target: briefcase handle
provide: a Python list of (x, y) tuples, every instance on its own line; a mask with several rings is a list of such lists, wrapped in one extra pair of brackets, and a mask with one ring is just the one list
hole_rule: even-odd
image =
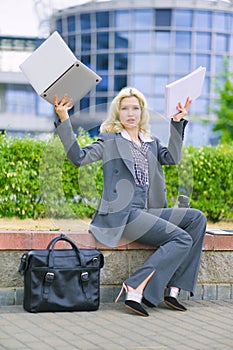
[(49, 254), (49, 267), (53, 267), (53, 257), (56, 243), (59, 241), (65, 241), (69, 243), (72, 247), (74, 251), (75, 251), (80, 262), (81, 267), (82, 266), (86, 266), (85, 260), (83, 255), (80, 251), (79, 249), (73, 241), (63, 234), (60, 234), (62, 235), (56, 237), (51, 240), (47, 247), (47, 250), (51, 250)]

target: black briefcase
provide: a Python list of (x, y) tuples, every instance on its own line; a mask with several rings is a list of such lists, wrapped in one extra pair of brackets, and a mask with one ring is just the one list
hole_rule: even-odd
[[(31, 312), (38, 312), (79, 311), (94, 311), (98, 309), (100, 300), (100, 270), (104, 264), (104, 257), (100, 251), (93, 249), (79, 249), (74, 242), (64, 235), (61, 235), (51, 240), (46, 249), (42, 250), (32, 250), (23, 254), (19, 268), (20, 274), (24, 276), (24, 294), (23, 305), (25, 310)], [(58, 241), (65, 241), (69, 243), (72, 249), (55, 249), (55, 246)]]

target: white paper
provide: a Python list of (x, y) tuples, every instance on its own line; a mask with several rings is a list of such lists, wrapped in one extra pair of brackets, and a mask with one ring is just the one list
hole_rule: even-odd
[(184, 106), (187, 97), (190, 97), (193, 101), (198, 98), (201, 94), (205, 76), (206, 68), (201, 66), (195, 70), (187, 75), (165, 86), (165, 117), (170, 118), (179, 111), (175, 108), (180, 101)]

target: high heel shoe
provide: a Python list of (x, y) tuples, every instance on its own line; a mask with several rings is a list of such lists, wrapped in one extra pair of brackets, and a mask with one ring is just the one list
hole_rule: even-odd
[(122, 287), (115, 301), (115, 303), (117, 303), (124, 292), (126, 293), (125, 304), (125, 306), (134, 312), (140, 315), (145, 317), (149, 316), (149, 315), (145, 309), (141, 306), (142, 297), (143, 296), (133, 291), (129, 291), (127, 290), (127, 286), (123, 283)]
[(179, 295), (179, 291), (173, 288), (166, 288), (164, 294), (164, 300), (166, 304), (167, 305), (173, 309), (181, 311), (185, 311), (187, 310), (185, 306), (179, 303), (177, 299)]

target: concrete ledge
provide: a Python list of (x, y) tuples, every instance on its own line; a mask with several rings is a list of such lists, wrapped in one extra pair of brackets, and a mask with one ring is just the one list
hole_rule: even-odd
[[(22, 254), (26, 251), (33, 249), (45, 249), (52, 238), (56, 237), (62, 233), (66, 235), (75, 242), (80, 249), (85, 248), (96, 248), (103, 252), (105, 259), (105, 263), (104, 267), (101, 271), (101, 302), (113, 302), (119, 290), (120, 284), (148, 259), (149, 257), (156, 249), (152, 247), (133, 242), (128, 242), (123, 239), (116, 248), (112, 249), (97, 242), (92, 235), (84, 231), (79, 232), (49, 231), (0, 231), (0, 305), (21, 305), (23, 300), (23, 277), (18, 274), (18, 268)], [(182, 291), (181, 295), (181, 299), (211, 300), (233, 299), (233, 233), (228, 233), (220, 234), (207, 232), (204, 243), (203, 251), (196, 292), (194, 297), (190, 298), (189, 293)], [(65, 242), (59, 242), (55, 248), (70, 248), (69, 244)]]
[[(85, 231), (75, 232), (64, 232), (40, 231), (0, 231), (0, 250), (22, 250), (41, 249), (45, 249), (51, 240), (62, 233), (69, 237), (80, 248), (94, 248), (102, 250), (109, 250), (111, 249), (103, 245), (96, 241), (91, 234)], [(233, 250), (233, 234), (229, 233), (225, 234), (209, 233), (207, 231), (205, 238), (203, 250), (212, 250), (210, 251), (223, 250), (229, 251)], [(153, 247), (137, 243), (138, 242), (127, 242), (126, 240), (122, 239), (116, 248), (110, 250), (133, 250), (143, 249), (154, 250)], [(65, 248), (70, 246), (65, 242), (59, 242), (56, 247), (59, 248)]]

